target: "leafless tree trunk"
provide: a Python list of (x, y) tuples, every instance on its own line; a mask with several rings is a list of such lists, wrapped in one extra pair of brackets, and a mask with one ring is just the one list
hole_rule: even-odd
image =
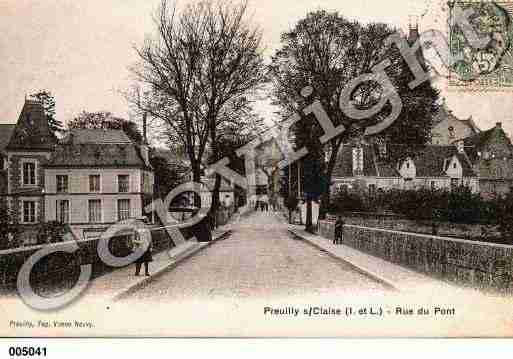
[[(201, 165), (205, 160), (204, 156), (209, 145), (213, 160), (220, 160), (217, 139), (223, 126), (230, 126), (243, 111), (240, 103), (247, 103), (246, 98), (252, 94), (264, 80), (263, 61), (260, 46), (261, 35), (259, 30), (251, 25), (247, 19), (247, 4), (205, 0), (189, 4), (179, 13), (176, 8), (169, 8), (167, 0), (163, 0), (155, 18), (158, 32), (156, 38), (148, 38), (142, 47), (137, 49), (140, 61), (132, 69), (138, 82), (150, 90), (142, 101), (132, 96), (132, 103), (137, 102), (137, 108), (165, 122), (169, 129), (170, 142), (179, 143), (189, 157), (194, 181), (201, 181)], [(221, 180), (217, 174), (213, 193), (212, 204), (213, 213), (219, 206), (219, 191)]]

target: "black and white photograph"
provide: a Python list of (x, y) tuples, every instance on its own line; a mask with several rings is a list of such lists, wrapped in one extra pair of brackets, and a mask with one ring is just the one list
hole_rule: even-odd
[[(178, 0), (0, 0), (0, 311), (0, 336), (22, 338), (97, 337), (206, 338), (320, 338), (508, 338), (513, 334), (513, 1), (350, 0)], [(13, 347), (11, 357), (30, 355)]]

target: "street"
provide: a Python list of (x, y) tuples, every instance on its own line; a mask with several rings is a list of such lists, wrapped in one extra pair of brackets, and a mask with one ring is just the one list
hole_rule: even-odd
[(296, 240), (287, 232), (287, 225), (283, 219), (272, 212), (256, 212), (242, 219), (233, 225), (233, 234), (225, 240), (220, 241), (184, 262), (171, 271), (157, 278), (142, 289), (133, 294), (131, 299), (140, 300), (196, 300), (221, 298), (240, 299), (248, 298), (255, 299), (263, 299), (271, 297), (318, 296), (328, 296), (334, 298), (339, 295), (353, 294), (364, 292), (368, 295), (385, 293), (387, 289), (379, 283), (355, 271), (348, 265), (300, 240)]

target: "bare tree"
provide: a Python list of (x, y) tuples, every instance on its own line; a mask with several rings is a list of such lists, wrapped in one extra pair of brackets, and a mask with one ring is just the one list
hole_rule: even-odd
[[(235, 127), (247, 111), (248, 99), (265, 79), (262, 52), (260, 48), (261, 36), (260, 31), (250, 23), (247, 17), (247, 3), (234, 4), (230, 2), (218, 2), (211, 0), (200, 1), (186, 6), (182, 11), (178, 12), (176, 7), (170, 8), (167, 0), (163, 0), (155, 18), (157, 29), (157, 36), (146, 40), (143, 46), (137, 50), (140, 60), (132, 70), (139, 82), (149, 89), (148, 95), (142, 97), (132, 96), (132, 103), (136, 103), (138, 108), (163, 121), (169, 126), (169, 133), (173, 142), (179, 142), (189, 157), (193, 174), (193, 180), (199, 182), (201, 178), (201, 166), (209, 144), (212, 159), (218, 160), (220, 155), (217, 140), (219, 131), (226, 127)], [(218, 209), (220, 178), (217, 174), (212, 201), (213, 212)]]

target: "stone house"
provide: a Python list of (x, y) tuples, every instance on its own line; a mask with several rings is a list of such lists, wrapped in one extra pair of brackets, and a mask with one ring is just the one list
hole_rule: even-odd
[[(358, 188), (367, 190), (371, 194), (380, 189), (385, 190), (394, 188), (399, 189), (402, 187), (402, 179), (396, 168), (388, 163), (380, 151), (374, 144), (345, 144), (341, 147), (337, 162), (334, 168), (332, 176), (331, 193), (344, 188), (349, 190)], [(381, 151), (385, 151), (385, 147), (381, 147)]]
[(451, 145), (456, 140), (473, 136), (479, 134), (480, 130), (476, 125), (471, 117), (465, 120), (462, 120), (453, 115), (452, 111), (447, 106), (444, 102), (433, 118), (433, 126), (431, 132), (432, 135), (431, 144), (436, 145)]
[(466, 153), (453, 145), (445, 146), (427, 145), (415, 152), (398, 163), (398, 170), (402, 179), (402, 189), (416, 189), (425, 188), (434, 190), (439, 189), (445, 189), (450, 190), (459, 186), (467, 186), (475, 193), (479, 192), (479, 183), (477, 174), (473, 170), (472, 165)]
[(9, 203), (19, 218), (23, 233), (25, 243), (33, 243), (40, 224), (45, 222), (56, 221), (68, 224), (76, 238), (80, 239), (98, 235), (119, 220), (142, 217), (144, 205), (151, 202), (153, 191), (153, 173), (149, 162), (147, 145), (137, 145), (130, 140), (122, 130), (72, 130), (60, 141), (49, 129), (42, 105), (38, 101), (26, 100), (23, 108), (6, 149), (7, 157), (8, 187), (6, 195)]
[(7, 152), (5, 151), (10, 139), (12, 133), (14, 129), (15, 125), (11, 124), (0, 124), (0, 195), (7, 193)]
[(511, 141), (506, 134), (502, 127), (502, 123), (498, 122), (495, 127), (466, 138), (461, 139), (455, 142), (457, 146), (464, 149), (468, 156), (473, 166), (474, 171), (479, 175), (479, 185), (482, 196), (486, 198), (490, 198), (498, 194), (505, 194), (509, 192), (513, 186), (513, 147)]
[[(404, 150), (403, 146), (397, 145), (392, 146), (367, 144), (354, 144), (352, 145), (343, 145), (333, 173), (331, 191), (332, 193), (342, 188), (368, 191), (369, 195), (379, 190), (402, 189), (418, 189), (422, 188), (439, 189), (450, 189), (462, 185), (468, 186), (474, 192), (479, 192), (479, 183), (478, 178), (467, 155), (454, 145), (446, 146), (426, 145), (415, 151), (409, 156), (390, 156)], [(396, 162), (391, 158), (399, 158)]]

